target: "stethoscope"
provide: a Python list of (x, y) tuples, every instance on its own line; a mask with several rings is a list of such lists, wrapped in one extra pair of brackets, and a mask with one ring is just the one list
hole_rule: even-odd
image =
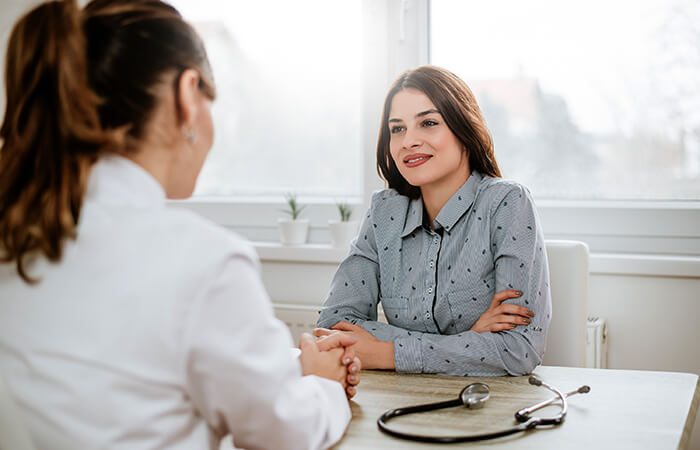
[[(567, 397), (580, 393), (589, 393), (590, 386), (584, 385), (573, 391), (564, 394), (558, 389), (548, 385), (535, 376), (529, 377), (529, 383), (536, 386), (542, 386), (554, 392), (557, 396), (516, 412), (514, 417), (520, 424), (504, 430), (481, 434), (454, 436), (429, 436), (405, 433), (390, 429), (386, 422), (399, 416), (463, 405), (471, 410), (481, 408), (490, 397), (490, 390), (487, 384), (479, 382), (468, 385), (461, 392), (459, 398), (451, 400), (388, 410), (376, 421), (380, 430), (392, 436), (409, 440), (434, 443), (450, 443), (476, 441), (493, 439), (532, 429), (539, 426), (556, 425), (563, 423), (567, 412)], [(559, 400), (561, 409), (554, 417), (545, 418), (537, 417), (529, 417), (533, 412), (552, 404)]]

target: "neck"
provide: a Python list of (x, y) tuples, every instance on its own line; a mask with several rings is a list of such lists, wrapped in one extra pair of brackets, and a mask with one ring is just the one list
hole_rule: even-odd
[(139, 165), (153, 176), (163, 188), (169, 198), (171, 197), (169, 193), (171, 181), (171, 155), (167, 149), (154, 146), (149, 146), (147, 151), (140, 150), (124, 155), (133, 162)]
[(441, 210), (447, 202), (460, 188), (467, 180), (471, 174), (468, 169), (446, 179), (442, 179), (428, 185), (421, 186), (421, 194), (424, 206), (428, 216), (431, 228), (433, 227), (433, 223)]

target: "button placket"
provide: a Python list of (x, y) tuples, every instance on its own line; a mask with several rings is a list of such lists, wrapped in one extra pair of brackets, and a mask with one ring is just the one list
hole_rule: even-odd
[(429, 323), (427, 325), (430, 330), (435, 329), (435, 325), (433, 321), (433, 316), (429, 311), (433, 308), (436, 277), (437, 255), (439, 251), (441, 239), (436, 233), (431, 231), (432, 240), (427, 251), (428, 269), (427, 268), (428, 275), (425, 280), (424, 289), (425, 294), (424, 296), (426, 309), (425, 318)]

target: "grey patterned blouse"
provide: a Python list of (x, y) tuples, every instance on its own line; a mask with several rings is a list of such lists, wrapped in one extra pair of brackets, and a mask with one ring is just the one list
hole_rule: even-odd
[[(548, 268), (543, 236), (534, 203), (528, 190), (515, 182), (488, 177), (473, 171), (467, 181), (442, 208), (433, 224), (434, 231), (424, 224), (422, 199), (413, 200), (390, 189), (373, 193), (370, 208), (352, 245), (348, 256), (340, 265), (334, 277), (318, 321), (318, 327), (329, 327), (342, 320), (360, 325), (381, 341), (394, 341), (395, 366), (397, 371), (409, 373), (435, 373), (464, 376), (523, 375), (531, 372), (540, 362), (545, 349), (545, 340), (551, 314)], [(479, 333), (469, 330), (489, 307), (494, 293), (511, 288), (523, 291), (523, 296), (506, 302), (528, 307), (535, 314), (529, 325), (519, 325), (508, 331)], [(377, 305), (381, 302), (388, 323), (377, 322)]]

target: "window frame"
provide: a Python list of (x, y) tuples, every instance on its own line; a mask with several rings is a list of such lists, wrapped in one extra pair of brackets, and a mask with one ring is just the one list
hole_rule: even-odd
[[(685, 257), (700, 257), (700, 201), (601, 201), (551, 200), (535, 198), (546, 239), (572, 239), (587, 242), (592, 253), (681, 255)], [(364, 63), (362, 71), (363, 83), (361, 128), (363, 188), (362, 200), (351, 203), (356, 218), (361, 217), (368, 206), (371, 193), (384, 187), (376, 172), (375, 155), (377, 132), (385, 91), (397, 74), (406, 69), (430, 63), (429, 46), (430, 0), (363, 0), (363, 21), (365, 25), (363, 37)], [(283, 199), (255, 201), (234, 198), (226, 199), (194, 198), (186, 201), (170, 202), (176, 206), (193, 210), (233, 230), (254, 241), (278, 241), (277, 218), (284, 215), (279, 211), (284, 208)], [(315, 244), (330, 242), (326, 221), (337, 218), (337, 210), (331, 200), (307, 201), (302, 197), (299, 201), (308, 205), (304, 215), (310, 220), (311, 229), (309, 242)]]

